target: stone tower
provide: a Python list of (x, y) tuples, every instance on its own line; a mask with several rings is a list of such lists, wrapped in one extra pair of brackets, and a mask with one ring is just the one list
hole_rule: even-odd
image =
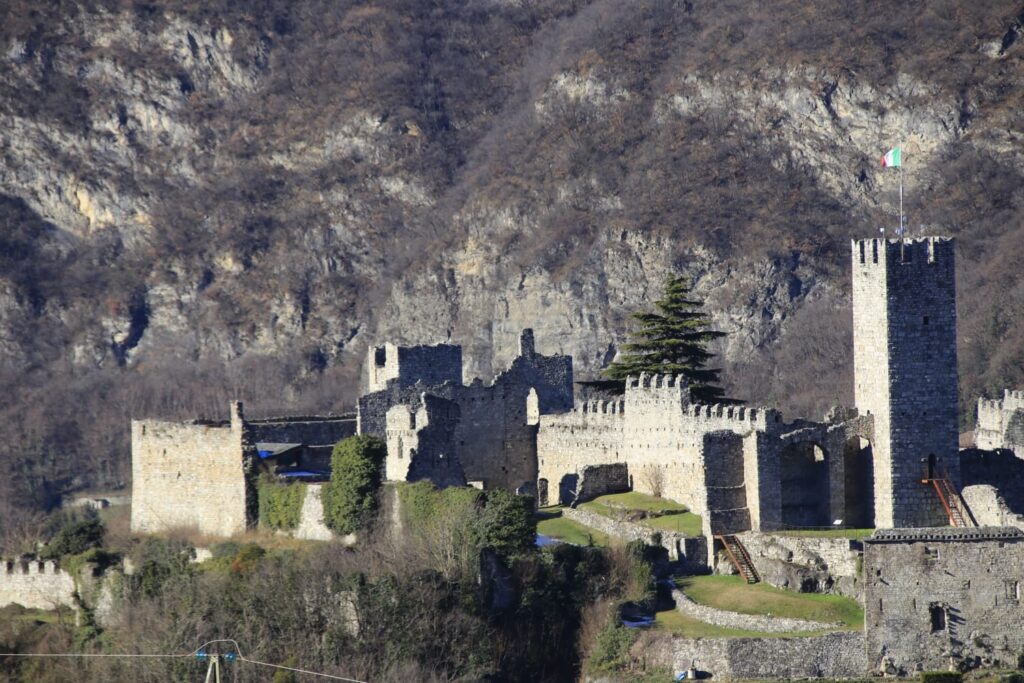
[(937, 476), (944, 474), (959, 491), (960, 479), (958, 448), (958, 378), (957, 371), (954, 242), (951, 238), (932, 237), (900, 240), (870, 239), (853, 241), (852, 270), (855, 382), (855, 403), (861, 413), (874, 416), (873, 456), (874, 460), (875, 525), (880, 528), (946, 525), (948, 521), (935, 489), (923, 482), (930, 470)]

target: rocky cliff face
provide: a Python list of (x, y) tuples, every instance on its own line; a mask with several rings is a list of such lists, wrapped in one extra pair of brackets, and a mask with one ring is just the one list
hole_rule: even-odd
[(15, 463), (17, 485), (42, 499), (65, 487), (125, 479), (127, 416), (221, 412), (228, 396), (242, 396), (256, 412), (341, 409), (355, 397), (361, 356), (370, 343), (455, 340), (466, 345), (467, 376), (490, 376), (511, 358), (520, 327), (534, 327), (540, 351), (573, 353), (579, 375), (594, 375), (615, 353), (630, 312), (649, 299), (672, 269), (690, 274), (727, 339), (721, 350), (733, 395), (809, 414), (850, 397), (848, 240), (895, 227), (897, 172), (880, 168), (876, 159), (893, 143), (904, 146), (906, 203), (911, 232), (946, 233), (960, 237), (961, 371), (965, 406), (981, 391), (1023, 381), (1024, 289), (1015, 260), (1022, 231), (1022, 7), (1014, 2), (890, 8), (883, 18), (869, 2), (783, 3), (764, 9), (741, 2), (329, 2), (264, 2), (242, 10), (229, 3), (66, 2), (41, 9), (30, 2), (9, 4), (0, 27), (0, 376), (4, 389), (4, 460)]

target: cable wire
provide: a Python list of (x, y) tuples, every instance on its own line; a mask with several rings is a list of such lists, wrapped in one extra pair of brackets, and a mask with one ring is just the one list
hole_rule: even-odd
[(218, 639), (205, 642), (193, 651), (185, 654), (147, 654), (125, 653), (0, 653), (0, 658), (7, 657), (67, 658), (184, 658), (195, 657), (204, 652), (208, 646), (218, 643), (230, 643), (233, 647), (239, 661), (255, 665), (268, 667), (336, 680), (344, 681), (348, 683), (367, 683), (366, 681), (292, 667), (253, 660), (244, 656), (237, 642), (233, 639)]

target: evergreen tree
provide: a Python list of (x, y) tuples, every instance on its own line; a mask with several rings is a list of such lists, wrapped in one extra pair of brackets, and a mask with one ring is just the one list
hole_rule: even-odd
[(693, 297), (688, 281), (684, 277), (672, 276), (666, 281), (663, 298), (654, 301), (657, 312), (637, 312), (631, 316), (638, 324), (630, 334), (631, 341), (623, 346), (624, 353), (602, 373), (611, 380), (621, 380), (645, 372), (649, 374), (681, 374), (689, 383), (691, 400), (698, 403), (737, 403), (738, 401), (726, 398), (720, 384), (720, 369), (707, 367), (708, 361), (715, 356), (707, 350), (708, 343), (726, 334), (713, 330), (702, 309), (703, 302)]

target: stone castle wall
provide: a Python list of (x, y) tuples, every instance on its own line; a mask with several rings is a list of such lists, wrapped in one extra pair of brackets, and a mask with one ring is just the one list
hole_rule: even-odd
[(59, 606), (74, 607), (75, 582), (72, 576), (58, 567), (55, 561), (25, 560), (9, 561), (0, 562), (0, 607), (12, 604), (19, 604), (26, 608), (52, 610)]
[(856, 407), (874, 416), (875, 521), (879, 527), (930, 526), (946, 522), (938, 498), (921, 483), (929, 457), (959, 486), (955, 280), (954, 242), (946, 237), (902, 240), (867, 239), (852, 242), (855, 387)]
[(419, 409), (414, 412), (406, 404), (394, 406), (387, 412), (387, 456), (385, 470), (385, 479), (391, 481), (417, 481), (425, 479), (433, 481), (438, 486), (465, 486), (467, 480), (455, 446), (456, 428), (459, 422), (459, 406), (453, 402), (423, 393)]
[(1012, 510), (1000, 494), (999, 489), (994, 486), (984, 484), (965, 486), (962, 491), (961, 495), (979, 526), (1011, 526), (1024, 530), (1024, 516)]
[(905, 529), (878, 531), (864, 545), (865, 621), (869, 669), (909, 675), (916, 671), (981, 666), (1016, 666), (1017, 656), (1024, 648), (1024, 606), (1021, 602), (1021, 584), (1024, 580), (1024, 534), (1019, 529), (1000, 527), (975, 528)]
[(247, 509), (246, 456), (251, 457), (252, 443), (246, 443), (240, 404), (234, 404), (230, 425), (187, 424), (146, 420), (132, 421), (132, 467), (133, 473), (131, 526), (132, 532), (151, 533), (177, 528), (192, 528), (209, 535), (228, 536), (245, 531), (249, 523)]
[(865, 674), (864, 655), (864, 635), (860, 633), (838, 632), (816, 637), (792, 638), (710, 638), (688, 639), (655, 632), (642, 633), (637, 649), (645, 654), (648, 666), (661, 666), (671, 669), (673, 673), (685, 671), (694, 666), (699, 674), (708, 674), (716, 680), (749, 679), (797, 679), (816, 678), (836, 679), (861, 677)]
[(307, 484), (298, 526), (291, 533), (292, 537), (308, 540), (328, 541), (334, 539), (334, 535), (326, 525), (324, 521), (324, 512), (321, 494), (323, 489), (323, 484)]
[[(572, 361), (568, 356), (543, 356), (534, 351), (532, 333), (527, 329), (522, 335), (519, 356), (487, 386), (477, 379), (469, 385), (449, 381), (434, 385), (429, 384), (434, 378), (427, 376), (417, 383), (411, 371), (403, 380), (413, 384), (406, 386), (398, 381), (389, 381), (384, 389), (362, 396), (359, 400), (358, 428), (360, 433), (388, 437), (388, 413), (397, 406), (406, 405), (409, 416), (418, 411), (425, 394), (457, 405), (458, 416), (448, 421), (451, 426), (451, 446), (467, 481), (479, 482), (486, 488), (494, 487), (533, 492), (537, 477), (536, 441), (537, 423), (540, 414), (566, 408), (572, 404)], [(397, 417), (398, 423), (411, 425), (396, 429), (391, 444), (398, 445), (398, 431), (403, 432), (402, 439), (411, 442), (418, 427), (414, 420)], [(447, 469), (432, 474), (428, 468), (420, 471), (420, 475), (442, 485), (451, 477)], [(392, 469), (397, 477), (401, 469), (396, 467)]]
[(404, 387), (413, 385), (419, 382), (429, 386), (443, 383), (447, 381), (462, 383), (462, 353), (461, 346), (445, 344), (402, 347), (387, 342), (384, 346), (370, 348), (367, 359), (367, 391), (371, 393), (385, 389), (390, 384), (397, 384)]
[(981, 449), (1009, 449), (1019, 456), (1024, 456), (1024, 391), (1005, 390), (1003, 398), (994, 400), (979, 398), (977, 412), (977, 423), (975, 433), (975, 445)]
[(654, 529), (645, 525), (625, 520), (618, 520), (581, 508), (565, 508), (562, 512), (563, 517), (577, 522), (585, 526), (626, 542), (641, 540), (650, 545), (657, 545), (666, 549), (670, 560), (682, 563), (682, 572), (693, 574), (700, 574), (708, 571), (708, 540), (703, 536), (690, 536), (677, 532)]
[(179, 528), (195, 529), (201, 533), (223, 537), (243, 532), (254, 523), (255, 493), (251, 480), (256, 464), (256, 444), (261, 442), (302, 444), (305, 451), (319, 451), (321, 462), (327, 458), (333, 444), (354, 433), (355, 421), (352, 417), (327, 417), (277, 418), (249, 421), (244, 419), (241, 403), (231, 403), (231, 419), (227, 422), (200, 422), (184, 423), (144, 420), (132, 421), (132, 467), (133, 473), (131, 527), (133, 532), (152, 533)]
[(961, 473), (963, 486), (989, 485), (995, 487), (1009, 509), (1018, 514), (1024, 514), (1024, 459), (1015, 456), (1013, 452), (1008, 450), (999, 450), (989, 451), (978, 449), (965, 449), (960, 453)]

